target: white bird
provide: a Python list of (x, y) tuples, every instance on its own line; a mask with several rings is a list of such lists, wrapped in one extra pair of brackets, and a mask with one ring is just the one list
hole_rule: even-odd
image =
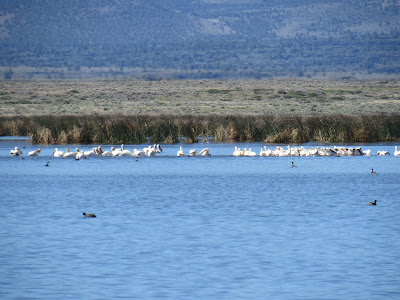
[(378, 151), (377, 154), (379, 156), (385, 156), (391, 154), (387, 151)]
[[(106, 157), (112, 156), (112, 152), (110, 151), (103, 151), (103, 150), (100, 145), (99, 147), (97, 147), (98, 152), (103, 156), (108, 156)], [(113, 147), (110, 148), (113, 149)]]
[(38, 155), (41, 151), (41, 149), (37, 149), (36, 151), (32, 151), (27, 154), (30, 156), (38, 156)]
[(192, 156), (190, 157), (195, 156), (197, 155), (197, 150), (195, 149), (193, 149), (189, 151), (189, 156)]
[(185, 155), (182, 149), (182, 146), (180, 146), (180, 149), (177, 153), (177, 155), (178, 157), (185, 156)]
[(76, 157), (76, 153), (70, 152), (69, 148), (66, 148), (67, 151), (64, 153), (63, 157), (65, 158), (69, 158)]
[(111, 147), (112, 155), (113, 156), (119, 156), (119, 152), (122, 150), (120, 148), (116, 149), (113, 147)]
[(62, 156), (66, 153), (63, 151), (59, 151), (58, 148), (55, 148), (54, 153), (53, 151), (53, 156), (57, 158), (58, 157), (64, 157)]
[(135, 157), (141, 156), (145, 156), (145, 152), (141, 150), (134, 149), (133, 156), (137, 156)]
[(233, 156), (241, 156), (242, 155), (240, 150), (241, 149), (236, 146), (235, 147), (235, 148), (235, 149), (233, 153)]
[(396, 145), (395, 147), (394, 156), (400, 156), (400, 150), (399, 152)]
[(12, 149), (10, 152), (11, 156), (18, 156), (22, 155), (22, 151), (17, 147), (15, 147), (13, 151)]
[(119, 152), (118, 156), (133, 156), (133, 153), (131, 151), (123, 149), (123, 150)]
[(252, 151), (250, 147), (249, 150), (246, 151), (244, 155), (245, 156), (256, 156), (256, 152)]
[(143, 153), (144, 151), (145, 156), (154, 156), (156, 152), (156, 145), (152, 146), (150, 146), (143, 148)]
[(80, 160), (82, 158), (86, 158), (86, 157), (83, 151), (81, 150), (80, 152), (79, 150), (75, 156), (76, 160)]
[(204, 148), (206, 149), (201, 150), (198, 155), (199, 156), (211, 156), (211, 154), (209, 152), (209, 148)]
[(275, 155), (273, 150), (269, 149), (265, 146), (264, 145), (264, 150), (265, 156), (273, 156)]
[(93, 156), (97, 156), (100, 154), (98, 154), (96, 149), (94, 146), (91, 150), (85, 151), (84, 150), (84, 155), (87, 157)]
[(371, 155), (371, 150), (369, 149), (367, 150), (366, 150), (362, 152), (364, 154), (362, 155), (369, 156)]

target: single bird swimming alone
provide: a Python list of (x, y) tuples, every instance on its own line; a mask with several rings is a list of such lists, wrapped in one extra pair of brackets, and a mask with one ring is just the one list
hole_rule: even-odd
[(368, 205), (376, 205), (377, 200), (374, 200), (374, 202), (369, 202)]
[(48, 167), (49, 166), (49, 162), (46, 163), (48, 164), (44, 165)]
[(294, 165), (294, 162), (290, 163), (292, 164), (292, 167), (296, 167), (298, 166)]
[(371, 170), (371, 175), (377, 175), (379, 174), (372, 169)]
[(83, 213), (83, 217), (96, 217), (96, 215), (94, 214), (86, 214), (84, 211)]

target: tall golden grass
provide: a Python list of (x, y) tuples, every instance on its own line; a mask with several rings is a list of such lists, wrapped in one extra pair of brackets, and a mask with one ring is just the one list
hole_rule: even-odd
[(187, 115), (182, 116), (172, 115), (137, 115), (131, 116), (40, 116), (0, 117), (0, 136), (30, 136), (34, 144), (90, 144), (94, 143), (113, 144), (123, 143), (132, 144), (148, 142), (167, 143), (177, 143), (182, 139), (188, 143), (196, 143), (199, 138), (213, 138), (216, 142), (239, 141), (253, 141), (271, 143), (303, 143), (311, 141), (319, 142), (346, 143), (400, 141), (400, 115), (330, 116), (286, 116), (260, 115), (256, 116), (220, 115), (201, 116)]

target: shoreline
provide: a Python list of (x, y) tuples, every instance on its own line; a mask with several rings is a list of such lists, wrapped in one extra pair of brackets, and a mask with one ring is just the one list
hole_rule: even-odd
[(346, 143), (393, 142), (400, 141), (400, 81), (336, 81), (276, 79), (272, 80), (171, 80), (154, 81), (134, 80), (84, 80), (0, 81), (0, 136), (30, 136), (35, 143), (44, 144), (67, 143), (103, 143), (108, 144), (153, 142), (164, 143), (176, 143), (183, 139), (188, 143), (196, 143), (201, 138), (213, 137), (216, 142), (240, 141), (252, 141), (272, 143), (339, 142)]

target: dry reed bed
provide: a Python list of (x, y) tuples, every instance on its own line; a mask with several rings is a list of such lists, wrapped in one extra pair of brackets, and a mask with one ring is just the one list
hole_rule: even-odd
[(342, 115), (330, 116), (287, 116), (257, 115), (246, 116), (228, 115), (197, 116), (191, 115), (181, 116), (171, 115), (137, 115), (133, 116), (38, 116), (0, 117), (0, 136), (31, 136), (34, 144), (65, 144), (76, 143), (80, 144), (103, 143), (115, 144), (122, 143), (129, 144), (149, 142), (160, 143), (176, 143), (182, 139), (188, 143), (196, 143), (199, 137), (213, 137), (216, 142), (235, 141), (255, 141), (273, 143), (303, 143), (311, 141), (345, 143), (395, 141), (400, 141), (400, 115), (384, 115), (346, 116)]

